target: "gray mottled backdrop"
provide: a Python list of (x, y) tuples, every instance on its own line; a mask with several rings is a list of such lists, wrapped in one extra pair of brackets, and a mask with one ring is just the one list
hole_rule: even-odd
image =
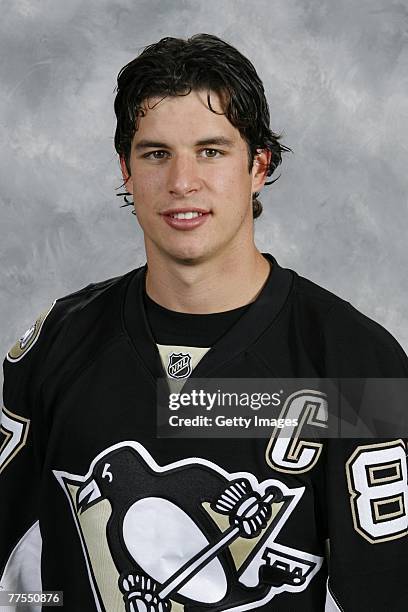
[(0, 125), (1, 135), (0, 190), (1, 320), (0, 349), (3, 354), (52, 300), (86, 284), (123, 273), (144, 262), (142, 236), (129, 209), (119, 209), (114, 189), (120, 185), (119, 167), (113, 148), (114, 119), (113, 106), (115, 80), (118, 70), (148, 44), (168, 35), (185, 37), (200, 32), (214, 33), (236, 46), (253, 61), (265, 83), (270, 103), (273, 130), (284, 133), (283, 141), (295, 151), (285, 157), (279, 181), (262, 193), (265, 211), (256, 224), (258, 247), (273, 252), (283, 265), (289, 266), (352, 302), (355, 306), (387, 327), (408, 350), (407, 206), (408, 158), (408, 4), (406, 0), (138, 0), (3, 0), (0, 4)]

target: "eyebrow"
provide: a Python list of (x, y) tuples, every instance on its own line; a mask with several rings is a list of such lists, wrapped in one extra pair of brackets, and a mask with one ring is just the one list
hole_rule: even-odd
[[(229, 147), (233, 147), (234, 143), (231, 139), (221, 136), (215, 136), (213, 137), (209, 137), (199, 140), (194, 143), (194, 146), (207, 146), (212, 145)], [(163, 148), (170, 149), (171, 146), (163, 142), (146, 140), (142, 140), (135, 145), (135, 150), (141, 150), (149, 148)]]

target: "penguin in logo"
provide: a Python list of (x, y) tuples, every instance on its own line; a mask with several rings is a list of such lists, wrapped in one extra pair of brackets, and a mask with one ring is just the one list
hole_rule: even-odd
[[(247, 478), (229, 480), (216, 470), (190, 459), (166, 468), (152, 465), (132, 446), (122, 446), (107, 453), (95, 463), (91, 475), (78, 489), (76, 498), (77, 512), (82, 513), (102, 499), (108, 499), (113, 509), (107, 525), (107, 540), (111, 554), (120, 575), (119, 586), (123, 595), (127, 612), (166, 612), (171, 609), (171, 600), (182, 604), (186, 612), (209, 610), (216, 612), (263, 599), (270, 591), (272, 586), (300, 585), (300, 578), (281, 566), (267, 566), (264, 562), (260, 567), (258, 584), (250, 589), (238, 579), (253, 557), (252, 554), (238, 570), (228, 545), (237, 538), (258, 539), (253, 551), (258, 549), (278, 519), (271, 519), (271, 507), (273, 503), (289, 503), (278, 486), (269, 486), (261, 493), (253, 489)], [(205, 507), (208, 503), (214, 512), (228, 516), (229, 528), (222, 532)]]

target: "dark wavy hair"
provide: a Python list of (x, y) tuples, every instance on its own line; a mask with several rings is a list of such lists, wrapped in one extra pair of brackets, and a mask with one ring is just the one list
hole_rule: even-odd
[[(270, 115), (263, 85), (252, 63), (235, 48), (214, 35), (202, 33), (197, 34), (186, 40), (178, 38), (166, 37), (155, 43), (145, 47), (139, 55), (120, 70), (117, 80), (116, 96), (114, 106), (117, 122), (114, 140), (116, 152), (125, 160), (127, 170), (130, 176), (130, 156), (132, 139), (137, 129), (138, 119), (144, 116), (143, 104), (148, 98), (187, 95), (193, 90), (207, 91), (207, 102), (209, 110), (216, 112), (211, 106), (210, 91), (216, 92), (220, 96), (223, 112), (233, 126), (238, 129), (248, 148), (249, 172), (251, 171), (257, 150), (266, 149), (272, 153), (267, 173), (270, 177), (282, 160), (282, 152), (292, 150), (279, 142), (281, 135), (275, 134), (270, 128)], [(262, 205), (258, 199), (259, 193), (253, 193), (253, 217), (257, 218), (262, 213)], [(269, 185), (278, 180), (279, 176), (274, 180), (264, 184)]]

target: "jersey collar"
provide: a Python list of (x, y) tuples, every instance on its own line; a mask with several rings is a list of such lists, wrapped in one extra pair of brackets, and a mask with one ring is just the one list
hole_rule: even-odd
[[(274, 257), (268, 253), (262, 253), (271, 263), (272, 269), (267, 281), (257, 298), (240, 318), (211, 348), (201, 360), (193, 371), (191, 377), (196, 378), (216, 376), (220, 368), (236, 358), (239, 354), (244, 352), (270, 327), (274, 324), (290, 293), (293, 283), (293, 272), (280, 266)], [(153, 379), (165, 377), (159, 353), (148, 323), (144, 305), (143, 296), (147, 264), (135, 271), (129, 283), (124, 301), (123, 314), (123, 326), (138, 357)]]

